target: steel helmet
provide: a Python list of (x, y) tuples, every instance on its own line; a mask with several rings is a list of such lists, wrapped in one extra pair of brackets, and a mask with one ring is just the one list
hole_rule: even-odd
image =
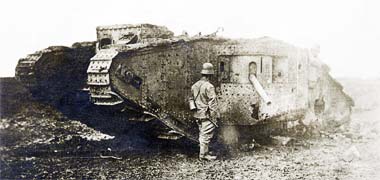
[(210, 63), (204, 63), (203, 66), (201, 73), (202, 74), (207, 74), (211, 75), (215, 73), (214, 72), (213, 65)]

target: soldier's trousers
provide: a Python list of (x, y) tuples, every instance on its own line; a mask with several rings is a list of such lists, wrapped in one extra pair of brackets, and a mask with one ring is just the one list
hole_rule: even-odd
[(210, 120), (206, 119), (197, 119), (197, 123), (199, 128), (199, 135), (200, 151), (200, 155), (205, 155), (209, 153), (209, 145), (214, 135), (215, 128), (216, 128), (215, 126)]

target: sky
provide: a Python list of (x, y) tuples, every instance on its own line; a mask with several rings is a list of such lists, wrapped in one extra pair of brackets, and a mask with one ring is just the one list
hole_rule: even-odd
[(307, 48), (319, 45), (321, 50), (320, 57), (331, 69), (333, 77), (380, 78), (380, 1), (374, 0), (239, 0), (228, 1), (220, 0), (193, 0), (189, 1), (179, 0), (140, 0), (136, 1), (116, 0), (66, 0), (62, 1), (42, 0), (10, 0), (0, 2), (0, 48), (1, 56), (0, 77), (13, 76), (18, 59), (36, 51), (54, 45), (70, 46), (75, 42), (96, 40), (96, 26), (104, 25), (148, 23), (167, 26), (171, 30), (178, 35), (185, 31), (192, 35), (199, 33), (206, 34), (214, 32), (221, 26), (225, 30), (218, 34), (228, 38), (255, 38), (263, 36), (268, 36), (288, 42), (297, 46)]

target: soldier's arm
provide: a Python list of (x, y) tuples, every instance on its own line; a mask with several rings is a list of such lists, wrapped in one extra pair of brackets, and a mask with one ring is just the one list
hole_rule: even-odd
[(194, 89), (194, 87), (192, 86), (189, 93), (190, 93), (190, 97), (193, 97)]
[(191, 101), (194, 101), (194, 86), (192, 86), (189, 92), (188, 99), (189, 103)]
[(216, 119), (214, 118), (219, 118), (219, 114), (218, 107), (217, 98), (214, 86), (209, 86), (208, 88), (207, 86), (206, 92), (209, 99), (208, 104), (210, 114), (211, 118)]

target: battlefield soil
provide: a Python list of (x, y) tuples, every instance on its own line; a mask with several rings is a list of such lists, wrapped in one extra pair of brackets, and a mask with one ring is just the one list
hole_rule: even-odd
[(73, 111), (66, 107), (59, 109), (36, 101), (12, 78), (1, 78), (0, 161), (0, 179), (7, 179), (356, 179), (380, 179), (380, 102), (377, 95), (380, 85), (380, 79), (367, 81), (347, 79), (341, 80), (346, 92), (352, 96), (356, 102), (350, 124), (336, 128), (332, 131), (319, 131), (307, 136), (297, 135), (278, 137), (273, 137), (266, 142), (247, 144), (219, 154), (220, 158), (216, 161), (206, 162), (197, 160), (197, 145), (186, 140), (172, 141), (157, 140), (149, 136), (150, 129), (142, 124), (128, 124), (121, 120), (115, 120), (103, 119), (104, 113), (94, 110), (93, 113), (83, 115), (79, 110)]

